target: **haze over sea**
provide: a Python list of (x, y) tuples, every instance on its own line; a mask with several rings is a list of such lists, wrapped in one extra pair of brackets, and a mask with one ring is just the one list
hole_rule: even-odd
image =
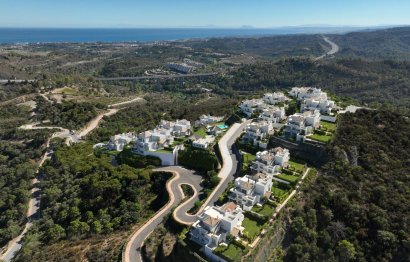
[(59, 42), (131, 42), (133, 41), (144, 42), (189, 39), (198, 38), (223, 37), (248, 36), (281, 35), (289, 34), (326, 33), (339, 33), (356, 30), (364, 28), (334, 27), (284, 27), (282, 28), (259, 29), (253, 28), (223, 29), (221, 28), (173, 28), (161, 29), (157, 28), (119, 29), (71, 29), (67, 28), (61, 29), (53, 28), (0, 28), (0, 43), (36, 43), (41, 42), (46, 43), (50, 42), (54, 43)]

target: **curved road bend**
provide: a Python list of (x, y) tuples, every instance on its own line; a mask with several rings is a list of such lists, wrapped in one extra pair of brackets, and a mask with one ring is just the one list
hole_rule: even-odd
[(320, 56), (315, 58), (315, 60), (319, 60), (325, 58), (327, 56), (333, 55), (334, 54), (338, 52), (340, 48), (339, 47), (337, 44), (332, 41), (327, 37), (323, 36), (323, 40), (330, 45), (331, 49), (327, 52), (324, 54)]
[[(195, 201), (199, 199), (198, 194), (202, 188), (194, 183), (187, 181), (188, 179), (192, 179), (193, 175), (192, 171), (187, 170), (180, 167), (164, 167), (156, 170), (161, 171), (169, 171), (174, 172), (175, 176), (172, 180), (167, 183), (167, 190), (170, 195), (170, 202), (164, 207), (160, 211), (129, 238), (127, 242), (123, 257), (123, 262), (142, 262), (141, 249), (145, 240), (154, 229), (162, 222), (164, 217), (176, 206), (178, 206), (175, 210), (173, 214), (174, 219), (183, 224), (189, 225), (196, 221), (198, 215), (191, 215), (187, 214), (188, 210), (193, 207)], [(241, 134), (243, 130), (250, 121), (249, 120), (241, 124), (234, 124), (221, 139), (218, 144), (223, 160), (223, 166), (218, 176), (222, 179), (210, 196), (197, 213), (200, 213), (206, 206), (214, 203), (225, 190), (237, 171), (238, 159), (237, 161), (238, 153), (233, 151), (233, 145)], [(181, 184), (190, 184), (195, 190), (194, 196), (179, 206), (178, 205), (183, 198), (183, 193), (180, 187)], [(200, 180), (195, 182), (200, 182)]]
[(166, 183), (166, 188), (169, 194), (169, 202), (162, 208), (146, 223), (141, 227), (128, 239), (123, 257), (123, 261), (142, 261), (141, 248), (145, 240), (151, 233), (158, 226), (174, 207), (175, 207), (183, 200), (184, 196), (181, 186), (181, 184), (189, 184), (194, 190), (194, 195), (181, 206), (186, 206), (184, 213), (179, 219), (183, 220), (191, 218), (185, 217), (186, 213), (193, 205), (195, 201), (199, 199), (198, 197), (199, 193), (202, 189), (200, 185), (202, 178), (201, 176), (194, 173), (194, 172), (178, 166), (171, 166), (157, 169), (154, 171), (162, 171), (174, 173), (174, 177)]

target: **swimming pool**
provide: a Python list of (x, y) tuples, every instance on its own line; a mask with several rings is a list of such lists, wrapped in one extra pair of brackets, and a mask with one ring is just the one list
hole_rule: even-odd
[(229, 127), (225, 124), (220, 125), (216, 126), (221, 129), (226, 129)]

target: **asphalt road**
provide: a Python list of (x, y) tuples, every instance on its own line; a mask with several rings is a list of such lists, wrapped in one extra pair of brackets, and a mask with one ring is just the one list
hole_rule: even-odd
[(166, 167), (157, 169), (154, 171), (162, 171), (173, 172), (174, 176), (171, 180), (167, 182), (167, 190), (170, 196), (169, 202), (146, 223), (133, 234), (128, 241), (123, 257), (123, 261), (142, 261), (141, 250), (144, 241), (151, 233), (163, 220), (171, 211), (174, 208), (180, 204), (184, 197), (182, 190), (180, 187), (181, 184), (189, 184), (194, 188), (195, 193), (193, 197), (183, 204), (184, 208), (181, 208), (178, 214), (178, 219), (185, 219), (189, 222), (192, 218), (185, 213), (193, 206), (195, 201), (198, 200), (198, 195), (202, 188), (200, 184), (203, 178), (194, 172), (178, 166), (173, 166), (171, 167)]
[[(190, 225), (196, 221), (198, 215), (190, 215), (185, 213), (194, 206), (195, 201), (198, 200), (198, 194), (202, 189), (200, 185), (202, 178), (192, 171), (179, 167), (164, 167), (156, 170), (161, 171), (169, 171), (174, 172), (176, 176), (167, 183), (167, 189), (170, 195), (170, 202), (164, 207), (152, 218), (131, 236), (127, 243), (123, 257), (123, 262), (142, 262), (141, 249), (145, 240), (156, 227), (158, 226), (174, 207), (177, 207), (173, 213), (174, 219), (183, 224)], [(244, 129), (249, 122), (249, 120), (241, 124), (234, 124), (220, 140), (219, 145), (223, 162), (223, 166), (218, 175), (221, 179), (220, 182), (200, 209), (197, 214), (199, 214), (206, 206), (211, 205), (217, 200), (227, 187), (229, 182), (233, 180), (234, 175), (238, 169), (239, 151), (233, 145)], [(179, 204), (183, 198), (183, 194), (180, 188), (180, 184), (188, 184), (194, 187), (195, 195), (191, 198), (180, 205)]]
[(324, 54), (320, 56), (315, 58), (315, 60), (319, 60), (325, 58), (327, 56), (333, 55), (339, 51), (339, 46), (335, 43), (331, 41), (328, 37), (323, 37), (323, 40), (328, 43), (331, 47), (331, 49), (327, 52)]

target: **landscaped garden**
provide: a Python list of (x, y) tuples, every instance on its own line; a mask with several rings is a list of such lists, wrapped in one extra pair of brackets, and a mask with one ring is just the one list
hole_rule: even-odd
[(207, 135), (206, 130), (204, 127), (202, 127), (200, 128), (193, 133), (197, 135), (198, 135), (203, 138)]
[(240, 258), (244, 255), (246, 254), (246, 249), (243, 248), (233, 242), (226, 246), (220, 245), (215, 249), (214, 253), (220, 256), (228, 261), (240, 261)]
[(277, 182), (278, 183), (274, 183), (271, 190), (272, 194), (275, 198), (275, 199), (279, 199), (279, 202), (281, 202), (286, 198), (289, 193), (289, 189), (287, 189), (288, 185), (280, 184)]
[(290, 168), (291, 170), (296, 172), (298, 173), (302, 173), (304, 171), (305, 167), (305, 165), (301, 163), (297, 162), (294, 160), (290, 160), (289, 162)]
[(315, 134), (309, 136), (308, 138), (310, 138), (310, 139), (325, 143), (328, 143), (332, 138), (332, 136), (328, 135), (323, 135), (315, 133)]
[(255, 205), (252, 209), (252, 211), (257, 213), (263, 216), (269, 217), (272, 216), (275, 210), (275, 206), (271, 205), (273, 204), (265, 203), (264, 205), (260, 206)]
[(244, 229), (243, 233), (246, 238), (252, 241), (261, 231), (263, 226), (263, 224), (246, 216), (245, 215), (244, 221), (243, 219), (242, 226), (246, 229)]
[(278, 178), (286, 181), (291, 183), (296, 182), (299, 178), (299, 176), (291, 175), (282, 173), (278, 175), (275, 176)]
[(325, 131), (332, 132), (332, 133), (335, 132), (337, 125), (336, 123), (333, 123), (325, 121), (320, 121), (321, 129)]

